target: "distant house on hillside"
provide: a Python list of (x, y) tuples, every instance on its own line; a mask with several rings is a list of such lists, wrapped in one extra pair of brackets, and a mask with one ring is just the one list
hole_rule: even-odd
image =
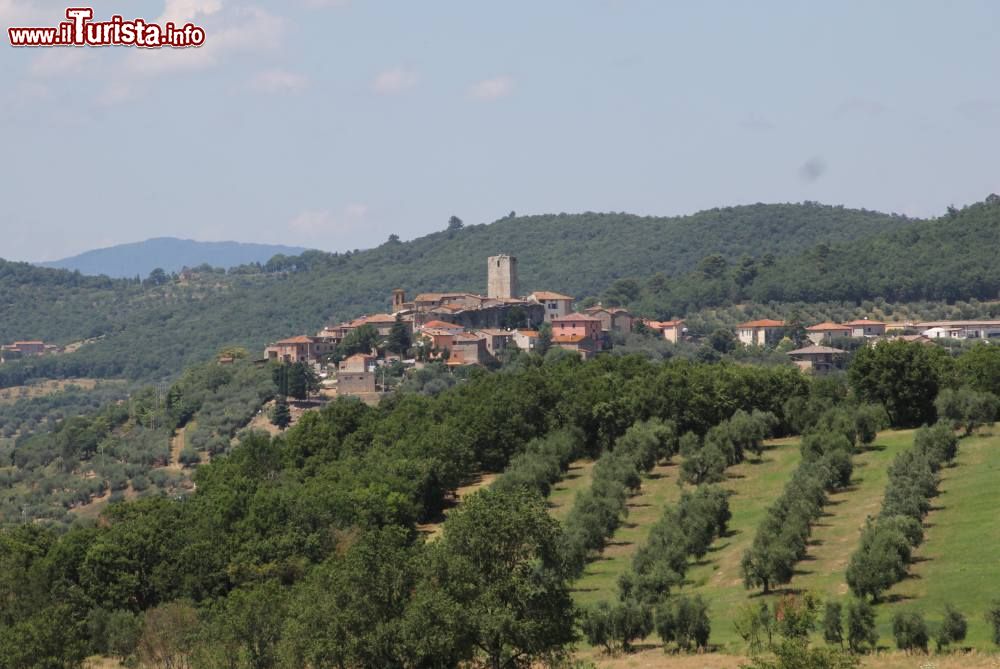
[(886, 324), (882, 322), (867, 319), (863, 319), (850, 321), (843, 325), (851, 328), (851, 336), (856, 337), (877, 337), (884, 336), (886, 332)]
[(584, 314), (600, 320), (602, 325), (601, 329), (605, 332), (631, 333), (633, 326), (633, 315), (625, 309), (620, 307), (606, 307), (598, 305), (584, 310)]
[(685, 330), (684, 326), (685, 320), (658, 321), (650, 320), (642, 320), (643, 324), (649, 329), (660, 335), (667, 341), (674, 343), (680, 341)]
[(534, 350), (538, 343), (539, 335), (538, 331), (521, 329), (513, 331), (512, 340), (515, 345), (522, 350), (527, 351)]
[(269, 345), (265, 350), (265, 355), (269, 360), (288, 363), (312, 361), (315, 357), (313, 338), (304, 335), (284, 339)]
[(580, 335), (591, 338), (596, 342), (602, 341), (602, 321), (597, 318), (582, 314), (574, 313), (563, 317), (553, 319), (552, 324), (552, 332), (553, 338), (563, 336), (573, 336)]
[(599, 350), (600, 344), (590, 337), (578, 334), (557, 334), (552, 336), (552, 344), (557, 347), (578, 353), (585, 360), (592, 358)]
[(813, 345), (788, 352), (789, 356), (795, 364), (805, 371), (810, 371), (821, 374), (836, 370), (842, 365), (846, 351), (825, 346)]
[(555, 318), (560, 318), (572, 313), (574, 298), (572, 297), (549, 291), (537, 291), (528, 295), (528, 300), (544, 305), (545, 310), (544, 317), (544, 322), (551, 322)]
[(786, 324), (782, 321), (767, 319), (763, 319), (742, 323), (737, 326), (737, 336), (740, 342), (749, 346), (773, 346), (784, 336)]
[(943, 338), (966, 339), (992, 339), (1000, 337), (1000, 321), (995, 320), (963, 321), (937, 321), (917, 323), (912, 327), (928, 338), (935, 339)]
[(376, 358), (373, 356), (359, 353), (346, 358), (339, 363), (338, 368), (338, 372), (353, 373), (358, 373), (371, 371), (376, 366)]
[(836, 337), (852, 337), (852, 327), (827, 321), (806, 328), (808, 338), (815, 344), (820, 344), (825, 341), (827, 342)]

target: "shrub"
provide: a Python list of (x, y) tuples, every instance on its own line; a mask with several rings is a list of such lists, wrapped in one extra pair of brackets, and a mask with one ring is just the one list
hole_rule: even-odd
[(860, 653), (868, 649), (874, 649), (878, 641), (878, 634), (876, 628), (874, 607), (866, 600), (858, 599), (849, 603), (847, 607), (847, 632), (849, 649), (854, 653)]
[(843, 646), (843, 624), (842, 605), (838, 602), (829, 601), (825, 604), (823, 620), (823, 632), (824, 640), (829, 644)]
[(936, 646), (938, 651), (940, 651), (952, 643), (962, 642), (965, 639), (967, 631), (967, 622), (965, 617), (950, 604), (946, 604), (945, 613), (936, 638)]
[(665, 650), (668, 643), (674, 642), (681, 651), (688, 651), (693, 648), (706, 649), (711, 629), (707, 605), (700, 595), (691, 597), (674, 597), (664, 602), (656, 611), (656, 630), (664, 644)]
[(992, 640), (994, 644), (1000, 646), (1000, 600), (994, 600), (990, 605), (985, 614), (985, 620), (991, 629), (992, 635)]
[(929, 639), (927, 627), (922, 615), (917, 611), (904, 612), (900, 611), (893, 616), (892, 627), (893, 635), (898, 648), (905, 651), (920, 650), (926, 653)]

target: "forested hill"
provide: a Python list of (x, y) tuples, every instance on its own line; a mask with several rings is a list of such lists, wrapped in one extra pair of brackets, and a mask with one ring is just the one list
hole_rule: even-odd
[(205, 242), (165, 237), (92, 250), (63, 260), (39, 263), (43, 267), (78, 271), (86, 275), (104, 275), (115, 278), (144, 277), (157, 268), (170, 272), (179, 272), (185, 267), (193, 268), (205, 264), (215, 267), (228, 268), (255, 262), (264, 263), (277, 254), (298, 255), (307, 249), (299, 247), (232, 242)]
[(485, 290), (487, 256), (502, 252), (518, 256), (522, 291), (549, 289), (581, 297), (598, 293), (619, 277), (662, 273), (669, 276), (689, 271), (706, 255), (720, 253), (731, 260), (744, 255), (760, 257), (800, 252), (817, 244), (865, 238), (887, 230), (905, 229), (915, 222), (903, 217), (808, 203), (731, 207), (678, 218), (639, 217), (623, 214), (594, 214), (511, 217), (491, 224), (449, 229), (407, 243), (393, 239), (372, 250), (342, 254), (311, 251), (295, 257), (279, 256), (262, 265), (241, 266), (226, 273), (203, 273), (189, 280), (145, 281), (94, 279), (66, 272), (33, 268), (17, 263), (0, 263), (0, 339), (37, 338), (63, 343), (102, 336), (101, 340), (73, 354), (0, 367), (0, 387), (35, 376), (121, 376), (148, 380), (177, 374), (184, 366), (206, 359), (223, 346), (237, 343), (256, 350), (273, 338), (320, 329), (323, 324), (386, 308), (392, 288), (402, 287), (410, 292), (441, 290)]
[(996, 250), (1000, 245), (1000, 197), (992, 195), (983, 202), (952, 210), (939, 219), (918, 221), (869, 237), (836, 243), (822, 242), (805, 251), (777, 258), (772, 264), (758, 259), (735, 263), (708, 256), (693, 272), (668, 282), (644, 273), (643, 280), (614, 287), (605, 296), (645, 312), (662, 316), (688, 313), (696, 309), (745, 302), (788, 302), (855, 301), (879, 298), (892, 302), (920, 301), (993, 300), (1000, 298), (1000, 265), (996, 261)]

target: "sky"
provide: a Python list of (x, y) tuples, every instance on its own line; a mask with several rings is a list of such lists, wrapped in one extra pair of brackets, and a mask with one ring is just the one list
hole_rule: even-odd
[(7, 26), (57, 26), (68, 6), (52, 0), (0, 0), (0, 258), (49, 261), (94, 248), (160, 236), (289, 244), (336, 251), (377, 246), (394, 233), (407, 240), (444, 228), (453, 214), (470, 223), (490, 222), (509, 214), (608, 211), (667, 216), (744, 203), (814, 201), (929, 217), (1000, 191), (1000, 91), (998, 87), (1000, 2), (909, 0), (871, 2), (592, 0), (425, 1), (331, 0), (92, 0), (96, 18), (192, 21), (206, 29), (206, 44), (199, 49), (75, 48), (14, 49), (7, 41)]

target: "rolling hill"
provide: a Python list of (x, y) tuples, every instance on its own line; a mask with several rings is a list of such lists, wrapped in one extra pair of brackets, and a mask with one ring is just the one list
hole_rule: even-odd
[(88, 251), (78, 255), (60, 260), (38, 263), (42, 267), (78, 271), (85, 275), (96, 276), (103, 275), (114, 278), (146, 277), (153, 269), (160, 268), (168, 272), (177, 272), (186, 267), (192, 268), (205, 264), (215, 267), (228, 268), (251, 263), (264, 263), (276, 255), (298, 255), (307, 249), (299, 247), (233, 242), (205, 242), (168, 237), (164, 237)]
[(413, 292), (440, 290), (485, 290), (485, 258), (500, 251), (518, 256), (522, 291), (550, 289), (578, 296), (596, 295), (622, 277), (684, 277), (707, 256), (718, 254), (732, 264), (744, 256), (780, 259), (801, 254), (819, 245), (835, 246), (902, 232), (922, 223), (895, 215), (808, 203), (727, 207), (674, 218), (639, 217), (621, 213), (508, 217), (494, 223), (438, 232), (406, 243), (393, 238), (375, 249), (338, 255), (312, 251), (257, 266), (240, 266), (223, 275), (213, 272), (162, 285), (90, 277), (10, 263), (0, 263), (0, 341), (31, 337), (63, 343), (101, 337), (100, 341), (73, 354), (6, 366), (0, 373), (0, 385), (16, 385), (32, 377), (117, 376), (148, 380), (173, 376), (186, 366), (205, 359), (225, 345), (240, 344), (257, 350), (269, 340), (293, 333), (315, 331), (326, 323), (388, 308), (389, 291), (399, 286)]

